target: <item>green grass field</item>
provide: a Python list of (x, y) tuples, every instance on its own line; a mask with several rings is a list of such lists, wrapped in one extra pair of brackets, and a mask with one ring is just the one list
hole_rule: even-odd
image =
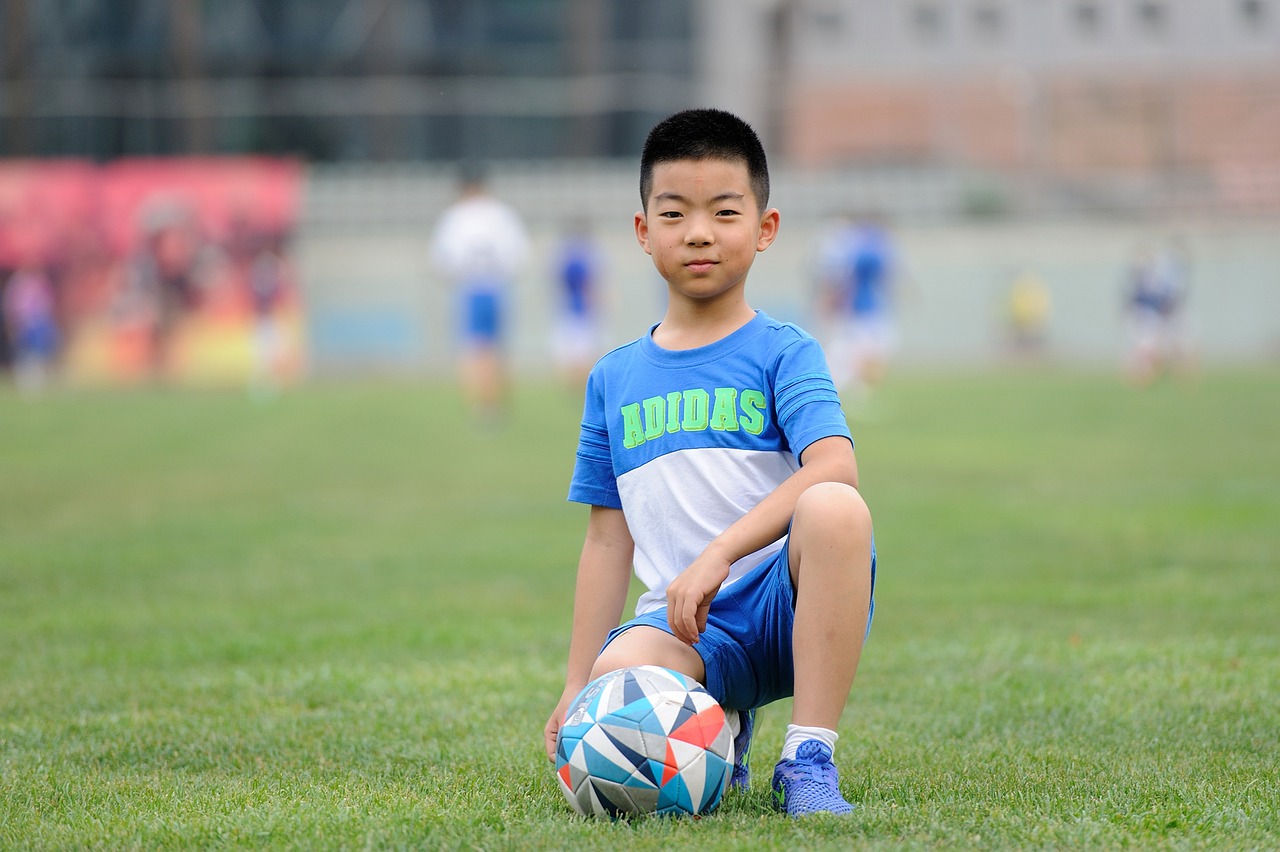
[(601, 822), (572, 817), (542, 752), (540, 730), (560, 690), (584, 509), (563, 501), (576, 440), (577, 400), (550, 388), (522, 390), (511, 421), (498, 431), (472, 430), (448, 387), (407, 382), (308, 385), (264, 405), (235, 393), (62, 391), (31, 401), (0, 390), (0, 848), (122, 847), (616, 849), (1007, 848), (1277, 848), (1280, 836), (1280, 371), (1262, 368), (1210, 372), (1195, 386), (1165, 384), (1137, 393), (1104, 373), (1034, 372), (895, 376), (871, 419), (854, 421), (864, 492), (876, 518), (880, 565), (876, 622), (842, 726), (838, 754), (845, 794), (861, 804), (853, 818), (789, 821), (770, 811), (767, 782), (788, 716), (786, 704), (761, 711), (751, 792), (733, 795), (708, 819)]

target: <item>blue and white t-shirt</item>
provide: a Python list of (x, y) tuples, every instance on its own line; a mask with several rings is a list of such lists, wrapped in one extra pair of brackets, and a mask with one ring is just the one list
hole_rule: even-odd
[[(679, 351), (666, 350), (653, 343), (652, 333), (609, 353), (598, 362), (589, 378), (577, 457), (569, 494), (570, 501), (623, 509), (635, 544), (634, 572), (649, 590), (638, 599), (637, 614), (664, 606), (667, 585), (703, 551), (708, 543), (757, 504), (800, 467), (798, 458), (812, 442), (834, 435), (852, 439), (820, 345), (802, 329), (758, 313), (752, 321), (723, 339), (705, 347)], [(733, 582), (783, 546), (782, 539), (733, 563), (725, 586)]]

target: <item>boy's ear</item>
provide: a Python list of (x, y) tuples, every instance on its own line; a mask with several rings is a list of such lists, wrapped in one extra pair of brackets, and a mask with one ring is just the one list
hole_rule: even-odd
[(647, 218), (644, 211), (637, 211), (634, 216), (634, 225), (636, 237), (639, 243), (646, 254), (652, 254), (649, 239), (647, 223)]
[(780, 225), (780, 211), (776, 208), (770, 208), (763, 214), (760, 225), (760, 232), (757, 244), (757, 252), (761, 252), (768, 248), (777, 236)]

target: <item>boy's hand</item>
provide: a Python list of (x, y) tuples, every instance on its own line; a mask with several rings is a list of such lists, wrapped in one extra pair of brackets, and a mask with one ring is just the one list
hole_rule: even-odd
[(557, 706), (549, 718), (544, 728), (544, 743), (549, 760), (554, 763), (556, 758), (556, 740), (558, 732), (564, 721), (569, 705), (581, 690), (581, 687), (566, 688)]
[(704, 552), (671, 582), (667, 590), (669, 624), (676, 638), (691, 646), (697, 643), (700, 635), (705, 629), (709, 608), (721, 585), (728, 576), (731, 562)]

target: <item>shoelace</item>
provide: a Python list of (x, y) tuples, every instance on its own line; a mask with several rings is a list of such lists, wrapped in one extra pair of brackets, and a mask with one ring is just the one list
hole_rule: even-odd
[(812, 780), (818, 781), (831, 786), (835, 781), (837, 776), (835, 766), (828, 762), (817, 763), (797, 762), (793, 765), (792, 772), (797, 775), (802, 775)]

